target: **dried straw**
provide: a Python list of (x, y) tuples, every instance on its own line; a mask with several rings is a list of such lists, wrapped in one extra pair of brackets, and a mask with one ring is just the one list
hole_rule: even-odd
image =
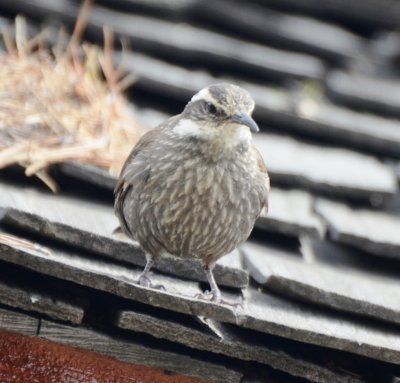
[(61, 50), (62, 42), (56, 44), (53, 51), (41, 47), (48, 31), (43, 31), (32, 39), (27, 39), (25, 20), (18, 16), (16, 20), (16, 37), (13, 41), (8, 30), (1, 31), (7, 52), (0, 54), (0, 169), (15, 164), (23, 165), (27, 176), (36, 175), (53, 190), (57, 189), (56, 183), (49, 176), (46, 171), (49, 165), (69, 160), (76, 160), (97, 165), (107, 169), (113, 174), (117, 174), (130, 149), (144, 131), (136, 121), (122, 93), (132, 82), (132, 78), (125, 75), (121, 68), (115, 69), (113, 65), (113, 36), (109, 29), (104, 29), (105, 45), (102, 52), (97, 46), (79, 43), (81, 34), (84, 28), (84, 15), (91, 1), (87, 0), (83, 6), (68, 48)]

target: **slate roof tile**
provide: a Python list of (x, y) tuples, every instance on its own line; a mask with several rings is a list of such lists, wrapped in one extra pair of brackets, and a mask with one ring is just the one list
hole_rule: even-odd
[(264, 210), (256, 223), (256, 227), (269, 231), (296, 236), (304, 234), (308, 234), (315, 237), (319, 237), (323, 236), (325, 228), (319, 217), (313, 213), (313, 197), (309, 194), (303, 191), (297, 190), (287, 190), (272, 188), (269, 194), (269, 203), (268, 214)]
[(245, 254), (245, 263), (252, 277), (259, 283), (274, 291), (293, 297), (325, 306), (358, 314), (385, 320), (389, 322), (400, 324), (400, 286), (397, 279), (377, 277), (372, 274), (337, 268), (319, 263), (308, 263), (288, 252), (262, 244), (249, 243), (242, 248)]
[(181, 343), (190, 347), (223, 354), (243, 360), (254, 361), (267, 364), (273, 368), (287, 372), (294, 376), (302, 377), (314, 382), (361, 382), (356, 377), (330, 369), (308, 360), (302, 355), (298, 355), (289, 349), (285, 350), (273, 346), (271, 341), (258, 336), (261, 341), (258, 345), (254, 343), (251, 336), (245, 332), (237, 333), (232, 327), (210, 320), (203, 320), (214, 330), (213, 334), (204, 329), (186, 326), (179, 321), (163, 318), (159, 318), (130, 310), (121, 310), (116, 320), (116, 325), (121, 328), (137, 332), (143, 332), (159, 338)]
[(398, 329), (390, 330), (386, 325), (367, 324), (354, 318), (350, 318), (330, 312), (326, 312), (295, 302), (286, 300), (266, 292), (260, 292), (255, 289), (247, 289), (244, 293), (248, 311), (243, 326), (259, 331), (286, 337), (300, 341), (351, 352), (356, 354), (391, 363), (398, 364), (400, 359), (400, 336)]
[[(366, 109), (380, 113), (400, 117), (400, 82), (396, 79), (382, 79), (360, 74), (349, 73), (341, 71), (333, 71), (327, 76), (326, 83), (328, 92), (334, 99), (351, 106)], [(393, 125), (399, 126), (400, 122), (396, 120)], [(397, 129), (396, 139), (399, 140), (399, 133)], [(392, 134), (395, 135), (394, 128)]]
[(337, 25), (331, 24), (300, 15), (292, 15), (261, 7), (254, 4), (244, 3), (234, 3), (227, 1), (220, 1), (211, 6), (204, 2), (198, 2), (196, 12), (204, 15), (209, 23), (214, 23), (224, 29), (236, 31), (240, 36), (243, 30), (254, 39), (283, 48), (298, 51), (302, 51), (340, 64), (350, 57), (354, 57), (361, 51), (363, 40), (358, 36)]
[(396, 193), (398, 187), (396, 177), (390, 169), (373, 157), (364, 155), (343, 149), (328, 147), (321, 147), (299, 142), (292, 138), (268, 134), (259, 134), (254, 137), (254, 143), (258, 147), (266, 162), (272, 178), (284, 180), (288, 184), (292, 186), (302, 186), (334, 195), (345, 196), (356, 198), (379, 199), (387, 195)]
[(19, 281), (14, 274), (12, 279), (4, 275), (4, 265), (1, 265), (2, 270), (0, 280), (0, 303), (9, 306), (21, 309), (28, 312), (30, 311), (42, 314), (46, 316), (57, 320), (64, 321), (77, 325), (82, 322), (84, 311), (82, 307), (76, 303), (72, 303), (71, 300), (64, 297), (58, 297), (53, 293), (48, 290), (41, 289), (25, 281)]
[(335, 202), (319, 199), (316, 204), (316, 211), (326, 220), (331, 238), (335, 241), (357, 247), (382, 257), (393, 257), (399, 260), (400, 254), (400, 218), (396, 215), (365, 209), (353, 209), (346, 205)]
[[(148, 2), (141, 0), (117, 0), (118, 7), (134, 13), (150, 15), (160, 15), (164, 18), (172, 19), (177, 22), (187, 20), (196, 23), (208, 23), (240, 36), (245, 29), (247, 36), (259, 41), (296, 51), (302, 51), (339, 63), (344, 59), (355, 56), (360, 49), (362, 41), (360, 37), (338, 26), (299, 15), (291, 15), (262, 7), (255, 4), (230, 2), (221, 0), (212, 4), (207, 2), (194, 0), (176, 1), (167, 2), (162, 0)], [(106, 0), (97, 2), (106, 7), (110, 5)]]
[[(88, 31), (101, 39), (103, 32), (103, 25), (108, 24), (118, 36), (129, 38), (135, 49), (182, 60), (194, 64), (200, 56), (204, 62), (224, 68), (228, 67), (234, 70), (240, 68), (263, 75), (281, 78), (287, 77), (320, 79), (323, 75), (324, 67), (321, 61), (314, 57), (304, 54), (283, 51), (258, 44), (241, 41), (213, 32), (183, 24), (179, 25), (158, 19), (140, 16), (133, 14), (128, 15), (97, 6), (93, 6), (88, 14)], [(38, 4), (23, 0), (17, 0), (12, 8), (25, 7), (25, 13), (42, 16), (51, 14), (60, 17), (65, 23), (74, 23), (78, 10), (78, 6), (65, 0), (42, 2)], [(210, 46), (210, 41), (214, 42)]]
[(4, 330), (14, 331), (20, 333), (31, 336), (36, 336), (39, 328), (39, 319), (17, 312), (8, 310), (3, 307), (0, 307), (0, 328)]
[(312, 0), (268, 0), (260, 2), (267, 6), (276, 6), (290, 12), (298, 11), (319, 17), (338, 20), (354, 25), (370, 27), (371, 29), (386, 28), (394, 28), (398, 26), (400, 22), (400, 6), (396, 1), (386, 0), (355, 0), (350, 3), (345, 0), (334, 0), (327, 2), (316, 2)]

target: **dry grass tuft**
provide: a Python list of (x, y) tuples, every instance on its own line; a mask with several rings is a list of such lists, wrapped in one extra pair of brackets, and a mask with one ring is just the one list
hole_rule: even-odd
[(27, 39), (25, 31), (25, 21), (21, 18), (16, 18), (16, 38), (13, 42), (7, 30), (2, 33), (7, 52), (0, 54), (0, 169), (15, 164), (23, 165), (27, 176), (38, 175), (53, 191), (57, 191), (57, 185), (49, 176), (46, 170), (49, 165), (69, 160), (76, 160), (97, 165), (107, 169), (113, 174), (117, 174), (130, 149), (143, 132), (132, 114), (122, 93), (132, 82), (132, 78), (124, 75), (121, 68), (114, 69), (112, 62), (113, 42), (111, 31), (105, 29), (105, 45), (103, 50), (91, 45), (80, 45), (79, 36), (83, 28), (84, 16), (90, 1), (85, 1), (74, 32), (67, 48), (61, 50), (62, 40), (50, 50), (41, 46), (46, 36), (45, 30), (33, 39)]

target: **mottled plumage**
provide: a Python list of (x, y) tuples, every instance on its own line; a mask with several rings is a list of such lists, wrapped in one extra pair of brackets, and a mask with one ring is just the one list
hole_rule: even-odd
[(220, 295), (212, 275), (212, 268), (217, 260), (234, 249), (248, 237), (262, 208), (267, 206), (269, 183), (268, 175), (261, 156), (251, 143), (250, 128), (257, 130), (257, 126), (250, 116), (254, 106), (253, 100), (245, 90), (231, 84), (216, 84), (204, 89), (194, 96), (181, 114), (173, 117), (143, 136), (129, 156), (122, 170), (116, 189), (115, 209), (123, 230), (129, 236), (139, 242), (146, 253), (148, 263), (139, 283), (150, 285), (147, 273), (154, 261), (165, 252), (180, 257), (199, 259), (206, 271), (212, 290), (211, 299), (218, 300)]

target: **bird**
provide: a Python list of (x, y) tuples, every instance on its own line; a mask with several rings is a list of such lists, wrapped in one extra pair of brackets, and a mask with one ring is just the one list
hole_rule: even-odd
[(181, 258), (196, 259), (201, 263), (211, 289), (203, 294), (203, 298), (213, 302), (224, 302), (213, 274), (213, 269), (218, 259), (231, 252), (248, 238), (261, 211), (268, 208), (268, 196), (270, 185), (268, 173), (262, 157), (252, 142), (252, 132), (259, 132), (259, 127), (251, 116), (255, 106), (254, 100), (244, 88), (229, 83), (216, 83), (202, 89), (192, 97), (181, 113), (168, 119), (141, 137), (125, 161), (115, 188), (115, 213), (124, 234), (139, 243), (146, 256), (146, 265), (137, 282), (142, 286), (153, 287), (148, 273), (159, 257), (168, 254)]

